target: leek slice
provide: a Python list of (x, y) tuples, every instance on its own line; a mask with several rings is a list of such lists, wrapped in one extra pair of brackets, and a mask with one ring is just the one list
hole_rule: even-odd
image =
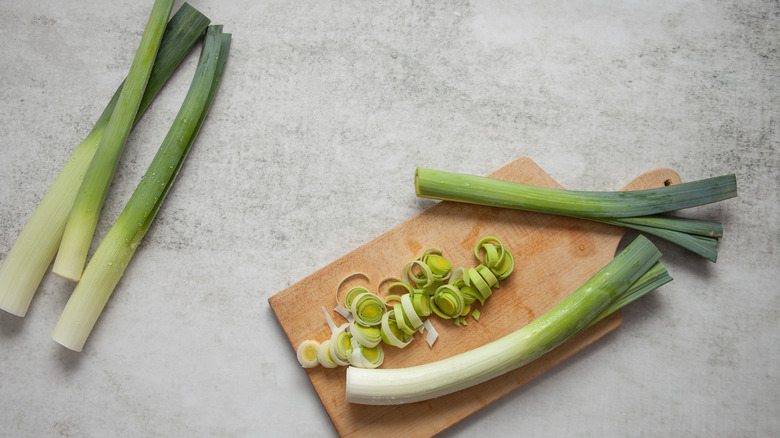
[(319, 358), (318, 360), (320, 346), (319, 342), (312, 340), (306, 340), (300, 343), (297, 352), (297, 357), (300, 364), (305, 368), (315, 368), (319, 363)]
[(133, 124), (157, 54), (168, 18), (173, 6), (174, 0), (155, 0), (146, 28), (113, 112), (107, 124), (99, 145), (83, 179), (77, 196), (70, 212), (58, 253), (52, 271), (57, 275), (73, 281), (80, 279), (102, 207), (123, 149)]
[(350, 310), (356, 322), (365, 326), (376, 326), (380, 324), (382, 316), (386, 310), (384, 301), (375, 294), (368, 292), (362, 292), (351, 300)]
[(366, 347), (373, 347), (380, 343), (382, 339), (381, 334), (381, 327), (377, 326), (365, 326), (357, 323), (357, 321), (352, 321), (349, 326), (349, 332), (358, 343)]
[[(55, 256), (64, 231), (69, 212), (78, 192), (81, 182), (104, 132), (122, 89), (123, 83), (117, 90), (90, 132), (82, 143), (78, 145), (28, 220), (0, 267), (0, 308), (17, 316), (24, 317), (42, 279)], [(185, 2), (169, 22), (164, 36), (141, 103), (135, 118), (137, 122), (170, 76), (203, 33), (209, 23), (209, 19)]]
[(630, 286), (642, 277), (657, 263), (661, 254), (645, 236), (640, 236), (609, 263), (563, 301), (531, 323), (513, 333), (470, 351), (435, 362), (407, 368), (366, 370), (351, 367), (347, 369), (346, 398), (348, 402), (366, 404), (397, 404), (414, 402), (434, 398), (473, 386), (513, 370), (536, 359), (577, 334), (604, 311), (623, 296)]
[(349, 365), (349, 359), (352, 349), (351, 335), (342, 329), (340, 331), (333, 333), (333, 334), (330, 340), (329, 349), (330, 355), (334, 362), (341, 366), (345, 366)]
[(384, 359), (384, 352), (381, 345), (377, 345), (373, 347), (367, 347), (360, 344), (353, 338), (351, 341), (352, 343), (352, 349), (349, 358), (350, 365), (365, 369), (372, 369), (381, 365)]
[(399, 348), (404, 348), (412, 341), (413, 337), (405, 333), (399, 328), (395, 319), (394, 309), (389, 311), (383, 315), (381, 326), (382, 336), (383, 342)]
[(321, 343), (318, 349), (317, 357), (319, 364), (326, 368), (336, 368), (338, 365), (333, 359), (330, 353), (330, 344), (331, 340), (328, 339)]
[(416, 311), (415, 307), (409, 294), (406, 294), (401, 297), (400, 303), (405, 315), (408, 319), (410, 323), (410, 327), (414, 330), (416, 330), (424, 323)]
[(80, 352), (99, 316), (168, 193), (192, 145), (213, 101), (226, 65), (231, 39), (230, 34), (222, 34), (222, 26), (209, 26), (192, 83), (172, 126), (144, 176), (120, 215), (99, 246), (67, 303), (52, 333), (52, 338), (63, 346)]

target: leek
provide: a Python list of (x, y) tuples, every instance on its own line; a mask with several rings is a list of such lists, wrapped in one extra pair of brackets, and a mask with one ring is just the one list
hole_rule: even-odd
[[(25, 316), (34, 295), (54, 257), (63, 234), (68, 215), (88, 166), (99, 144), (122, 89), (120, 85), (85, 140), (78, 145), (25, 225), (0, 268), (0, 308), (17, 316)], [(169, 22), (135, 120), (136, 123), (170, 76), (201, 36), (209, 23), (209, 19), (185, 2)]]
[(717, 258), (717, 238), (722, 236), (722, 228), (718, 222), (659, 216), (659, 214), (721, 201), (737, 196), (736, 176), (732, 174), (648, 190), (603, 192), (573, 191), (540, 187), (490, 178), (435, 170), (418, 167), (415, 174), (415, 185), (417, 196), (435, 199), (516, 209), (544, 213), (570, 216), (593, 220), (633, 229), (668, 240), (715, 262)]
[(230, 34), (222, 34), (222, 26), (209, 26), (192, 83), (183, 103), (168, 133), (145, 174), (120, 215), (99, 246), (86, 268), (84, 274), (67, 303), (52, 333), (52, 338), (64, 346), (76, 351), (81, 351), (99, 316), (159, 209), (192, 145), (213, 101), (225, 67), (230, 44)]
[(165, 26), (173, 6), (173, 0), (155, 0), (152, 10), (138, 49), (130, 68), (128, 75), (95, 154), (82, 181), (79, 191), (68, 218), (58, 253), (52, 271), (59, 276), (76, 282), (80, 279), (100, 213), (117, 165), (133, 123), (148, 81), (155, 58), (158, 52)]
[(346, 398), (348, 402), (364, 404), (398, 404), (415, 402), (434, 398), (467, 388), (504, 374), (532, 361), (553, 349), (581, 331), (623, 297), (634, 283), (658, 285), (652, 281), (646, 282), (640, 279), (652, 271), (654, 277), (665, 268), (656, 266), (661, 255), (654, 245), (643, 236), (639, 236), (609, 263), (564, 300), (542, 316), (513, 333), (470, 351), (435, 362), (411, 367), (395, 369), (364, 369), (348, 367), (346, 377)]

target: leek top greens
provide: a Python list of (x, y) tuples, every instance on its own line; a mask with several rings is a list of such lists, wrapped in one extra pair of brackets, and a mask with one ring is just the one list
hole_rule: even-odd
[(605, 192), (573, 191), (541, 187), (484, 177), (420, 168), (415, 173), (416, 194), (421, 197), (576, 217), (607, 223), (613, 225), (630, 228), (668, 240), (708, 259), (715, 262), (717, 258), (717, 239), (723, 235), (722, 226), (716, 222), (664, 216), (658, 214), (720, 201), (737, 196), (736, 175), (726, 175), (702, 180), (646, 190)]

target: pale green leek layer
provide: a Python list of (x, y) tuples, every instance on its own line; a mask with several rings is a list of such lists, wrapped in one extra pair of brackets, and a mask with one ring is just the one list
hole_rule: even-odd
[(222, 34), (222, 26), (209, 26), (197, 69), (188, 93), (168, 133), (144, 176), (117, 220), (98, 247), (63, 311), (52, 334), (53, 339), (64, 346), (75, 351), (81, 351), (105, 305), (122, 276), (138, 245), (150, 226), (184, 161), (210, 108), (225, 68), (231, 40), (229, 34)]
[[(0, 267), (0, 309), (18, 316), (25, 316), (34, 295), (46, 271), (51, 264), (59, 246), (68, 216), (87, 168), (99, 144), (107, 123), (122, 89), (120, 85), (85, 140), (78, 145), (29, 219)], [(209, 19), (185, 2), (169, 22), (136, 117), (136, 123), (170, 76), (202, 35), (209, 23)]]

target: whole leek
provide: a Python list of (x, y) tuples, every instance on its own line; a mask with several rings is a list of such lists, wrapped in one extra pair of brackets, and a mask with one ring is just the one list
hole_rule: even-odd
[(54, 273), (64, 278), (76, 281), (80, 278), (102, 207), (120, 157), (132, 126), (149, 78), (162, 38), (167, 20), (173, 6), (174, 0), (155, 0), (149, 19), (126, 80), (104, 132), (97, 150), (82, 181), (79, 191), (70, 213), (53, 269)]
[(658, 215), (663, 213), (717, 202), (737, 196), (736, 178), (734, 174), (647, 190), (603, 192), (574, 191), (541, 187), (484, 177), (435, 170), (418, 167), (415, 174), (415, 185), (417, 196), (435, 199), (515, 209), (583, 218), (630, 228), (666, 239), (698, 254), (714, 262), (717, 258), (717, 238), (723, 235), (720, 223)]
[(76, 351), (81, 351), (99, 316), (159, 209), (186, 157), (207, 114), (219, 85), (227, 60), (231, 39), (229, 34), (222, 34), (222, 26), (209, 26), (194, 78), (180, 110), (147, 171), (118, 218), (101, 243), (90, 261), (59, 319), (52, 334), (53, 339), (64, 346)]
[[(663, 273), (666, 282), (670, 279), (658, 262), (661, 255), (652, 243), (640, 235), (608, 264), (555, 307), (529, 324), (506, 336), (470, 351), (435, 362), (411, 367), (395, 369), (362, 369), (349, 366), (346, 377), (346, 397), (348, 402), (364, 404), (398, 404), (415, 402), (441, 396), (476, 385), (516, 369), (542, 356), (589, 326), (595, 319), (599, 318), (626, 294), (634, 283), (642, 283), (642, 291), (646, 293), (650, 287), (657, 287), (658, 283), (653, 280)], [(640, 280), (649, 273), (653, 279)]]
[[(25, 316), (34, 295), (57, 251), (71, 207), (75, 199), (85, 173), (99, 144), (122, 89), (120, 85), (92, 129), (82, 143), (78, 145), (23, 228), (20, 234), (0, 267), (0, 309), (18, 316)], [(137, 122), (173, 72), (202, 35), (209, 23), (209, 19), (185, 2), (169, 22), (135, 120)]]

